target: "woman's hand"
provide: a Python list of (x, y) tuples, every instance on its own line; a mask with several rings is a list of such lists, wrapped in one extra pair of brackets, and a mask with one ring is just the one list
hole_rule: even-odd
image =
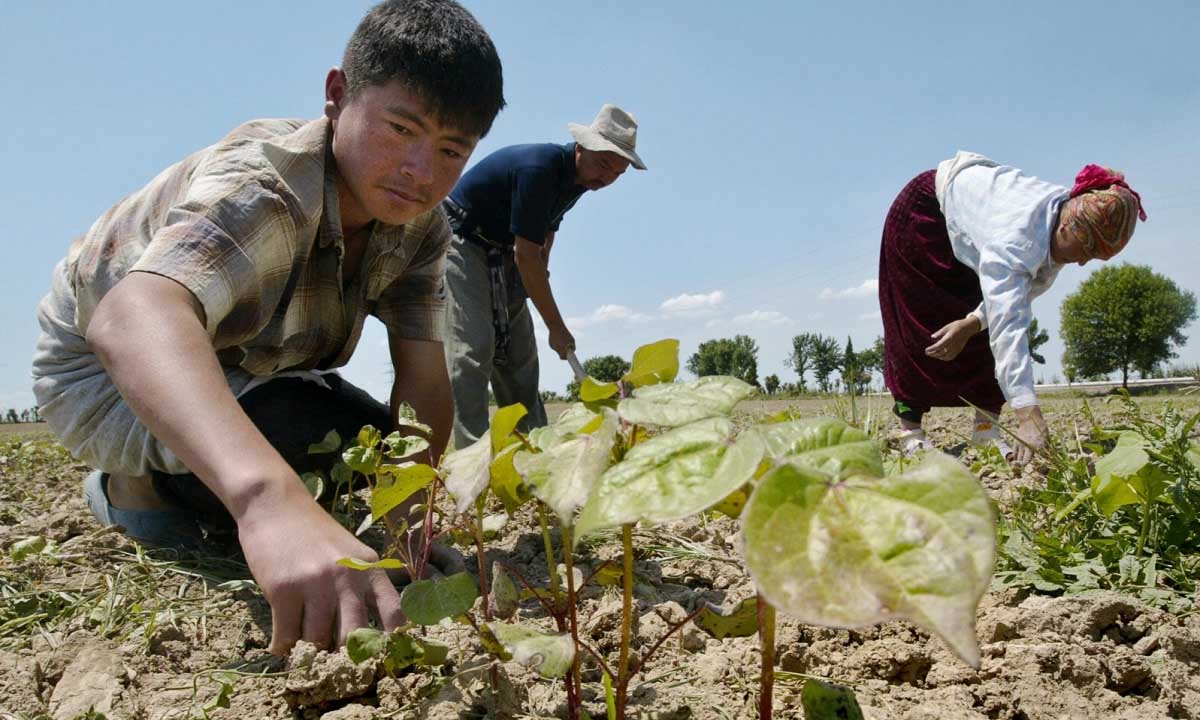
[(926, 355), (942, 361), (950, 361), (957, 357), (961, 352), (970, 338), (980, 331), (979, 320), (973, 315), (969, 315), (961, 319), (953, 321), (934, 332), (931, 337), (936, 342), (925, 349)]
[(1038, 405), (1026, 407), (1015, 409), (1014, 412), (1019, 422), (1017, 437), (1018, 442), (1015, 451), (1015, 463), (1022, 465), (1028, 463), (1035, 457), (1036, 453), (1044, 448), (1047, 443), (1048, 428)]

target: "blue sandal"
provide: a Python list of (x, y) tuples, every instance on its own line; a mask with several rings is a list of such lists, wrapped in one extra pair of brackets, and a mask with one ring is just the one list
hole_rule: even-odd
[(109, 474), (96, 469), (88, 475), (84, 482), (85, 499), (92, 514), (103, 526), (116, 525), (121, 527), (127, 536), (144, 544), (159, 547), (193, 548), (198, 546), (204, 541), (196, 513), (185, 510), (126, 510), (115, 508), (108, 499), (107, 490)]

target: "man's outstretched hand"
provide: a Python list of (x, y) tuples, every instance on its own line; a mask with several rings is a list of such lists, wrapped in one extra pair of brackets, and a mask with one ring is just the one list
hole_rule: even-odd
[(299, 639), (326, 650), (343, 644), (351, 630), (368, 625), (370, 614), (374, 613), (385, 630), (392, 630), (405, 622), (397, 591), (383, 569), (355, 570), (338, 564), (338, 560), (348, 557), (368, 562), (378, 561), (378, 554), (337, 523), (306, 492), (298, 481), (280, 486), (273, 497), (266, 493), (252, 502), (238, 519), (239, 539), (249, 567), (272, 609), (271, 654), (286, 655)]

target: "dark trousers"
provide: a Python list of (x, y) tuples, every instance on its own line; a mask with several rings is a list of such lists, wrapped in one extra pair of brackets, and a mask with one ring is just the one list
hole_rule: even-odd
[[(328, 471), (339, 457), (338, 452), (311, 456), (307, 451), (311, 444), (319, 443), (330, 430), (336, 430), (344, 443), (354, 437), (364, 425), (373, 425), (386, 435), (390, 431), (392, 422), (389, 408), (338, 375), (323, 375), (329, 390), (314, 382), (293, 378), (282, 378), (265, 383), (242, 396), (238, 402), (260, 432), (298, 474), (320, 470)], [(154, 478), (155, 487), (164, 498), (183, 508), (195, 509), (204, 524), (215, 530), (233, 530), (233, 518), (212, 492), (194, 474), (172, 475), (155, 472)]]

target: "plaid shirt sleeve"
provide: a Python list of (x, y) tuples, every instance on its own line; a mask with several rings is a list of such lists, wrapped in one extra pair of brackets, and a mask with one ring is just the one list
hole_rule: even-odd
[(232, 183), (222, 178), (205, 178), (193, 183), (187, 197), (169, 210), (165, 224), (156, 233), (131, 271), (149, 272), (175, 280), (192, 292), (205, 309), (207, 330), (217, 349), (233, 346), (253, 338), (270, 319), (286, 287), (295, 260), (297, 225), (286, 200), (250, 174), (233, 174)]
[(443, 317), (445, 302), (444, 277), (446, 252), (450, 241), (451, 232), (441, 208), (435, 208), (405, 225), (405, 245), (415, 248), (406, 269), (381, 293), (373, 314), (388, 328), (389, 333), (403, 339), (441, 342), (443, 338)]

